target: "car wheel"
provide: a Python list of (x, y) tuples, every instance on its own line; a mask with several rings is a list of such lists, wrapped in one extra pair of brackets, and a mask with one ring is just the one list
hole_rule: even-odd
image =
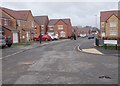
[(11, 47), (11, 44), (8, 44), (8, 47)]
[(47, 41), (48, 41), (48, 39), (44, 39)]
[(6, 47), (4, 46), (2, 46), (2, 49)]

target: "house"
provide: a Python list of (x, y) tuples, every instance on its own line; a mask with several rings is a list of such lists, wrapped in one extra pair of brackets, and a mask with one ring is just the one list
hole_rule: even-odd
[(120, 39), (120, 35), (118, 34), (120, 34), (120, 30), (119, 29), (120, 25), (118, 23), (120, 22), (120, 18), (119, 13), (120, 15), (120, 10), (114, 10), (112, 11), (104, 11), (100, 12), (100, 34), (101, 38), (108, 39)]
[[(11, 21), (12, 22), (10, 22), (12, 27), (14, 27), (14, 29), (18, 30), (16, 31), (19, 31), (14, 34), (13, 35), (13, 40), (15, 37), (16, 42), (12, 42), (14, 43), (23, 42), (27, 42), (31, 41), (32, 37), (33, 39), (34, 34), (34, 30), (35, 28), (34, 23), (34, 19), (30, 10), (18, 10), (20, 11), (13, 10), (6, 8), (2, 8), (4, 7), (1, 8), (3, 13), (8, 16), (10, 17)], [(9, 27), (9, 28), (13, 29), (10, 27)], [(7, 33), (6, 35), (8, 35)]]
[(71, 37), (72, 33), (72, 28), (70, 19), (50, 19), (48, 26), (48, 29), (47, 33), (51, 33), (58, 34), (60, 38), (67, 38)]
[(35, 26), (34, 18), (31, 11), (29, 10), (19, 10), (21, 11), (16, 11), (17, 14), (19, 14), (21, 19), (17, 19), (17, 29), (19, 32), (20, 37), (19, 35), (20, 40), (19, 38), (20, 42), (27, 42), (31, 41), (34, 36)]
[(39, 36), (41, 32), (41, 25), (39, 19), (35, 16), (34, 15), (35, 27), (35, 33), (34, 31), (35, 35), (34, 33), (35, 36)]
[[(0, 18), (0, 28), (2, 28), (3, 33), (1, 34), (8, 36), (10, 36), (13, 42), (14, 43), (18, 43), (19, 42), (18, 37), (18, 30), (16, 28), (16, 22), (15, 18), (6, 13), (3, 9), (4, 8), (0, 8), (0, 10), (2, 14), (2, 16)], [(10, 11), (11, 11), (11, 10), (10, 9)]]
[(92, 27), (79, 27), (78, 25), (77, 29), (78, 27), (77, 33), (78, 31), (78, 36), (87, 36), (91, 34), (92, 34)]
[[(40, 31), (42, 35), (46, 34), (47, 30), (47, 27), (49, 20), (48, 16), (34, 16), (34, 18), (37, 23), (40, 27)], [(37, 28), (37, 33), (39, 33), (39, 30)]]

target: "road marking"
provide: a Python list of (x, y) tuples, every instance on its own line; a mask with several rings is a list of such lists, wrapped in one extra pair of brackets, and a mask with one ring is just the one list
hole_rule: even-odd
[[(1, 60), (6, 58), (20, 53), (24, 51), (24, 50), (20, 50), (22, 51), (19, 51), (15, 53), (5, 56), (1, 58), (0, 59)], [(45, 43), (40, 46), (45, 46), (49, 44), (55, 43), (55, 42), (51, 42), (53, 43)], [(60, 41), (56, 41), (56, 43), (58, 42), (68, 41), (66, 40), (62, 40)], [(30, 49), (25, 49), (25, 50), (29, 50)], [(31, 49), (33, 48), (29, 48)]]
[(4, 59), (11, 56), (15, 55), (24, 51), (25, 50), (20, 50), (22, 51), (19, 51), (15, 53), (5, 56), (1, 58), (0, 59)]

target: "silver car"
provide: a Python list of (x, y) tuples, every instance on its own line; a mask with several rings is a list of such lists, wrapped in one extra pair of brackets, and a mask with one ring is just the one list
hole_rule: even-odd
[(0, 35), (0, 47), (3, 48), (6, 46), (6, 42), (3, 36), (4, 35)]

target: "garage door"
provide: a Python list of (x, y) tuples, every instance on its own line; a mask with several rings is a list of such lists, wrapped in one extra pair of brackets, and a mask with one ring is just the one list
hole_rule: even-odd
[(13, 32), (13, 43), (18, 43), (18, 33), (17, 32)]

